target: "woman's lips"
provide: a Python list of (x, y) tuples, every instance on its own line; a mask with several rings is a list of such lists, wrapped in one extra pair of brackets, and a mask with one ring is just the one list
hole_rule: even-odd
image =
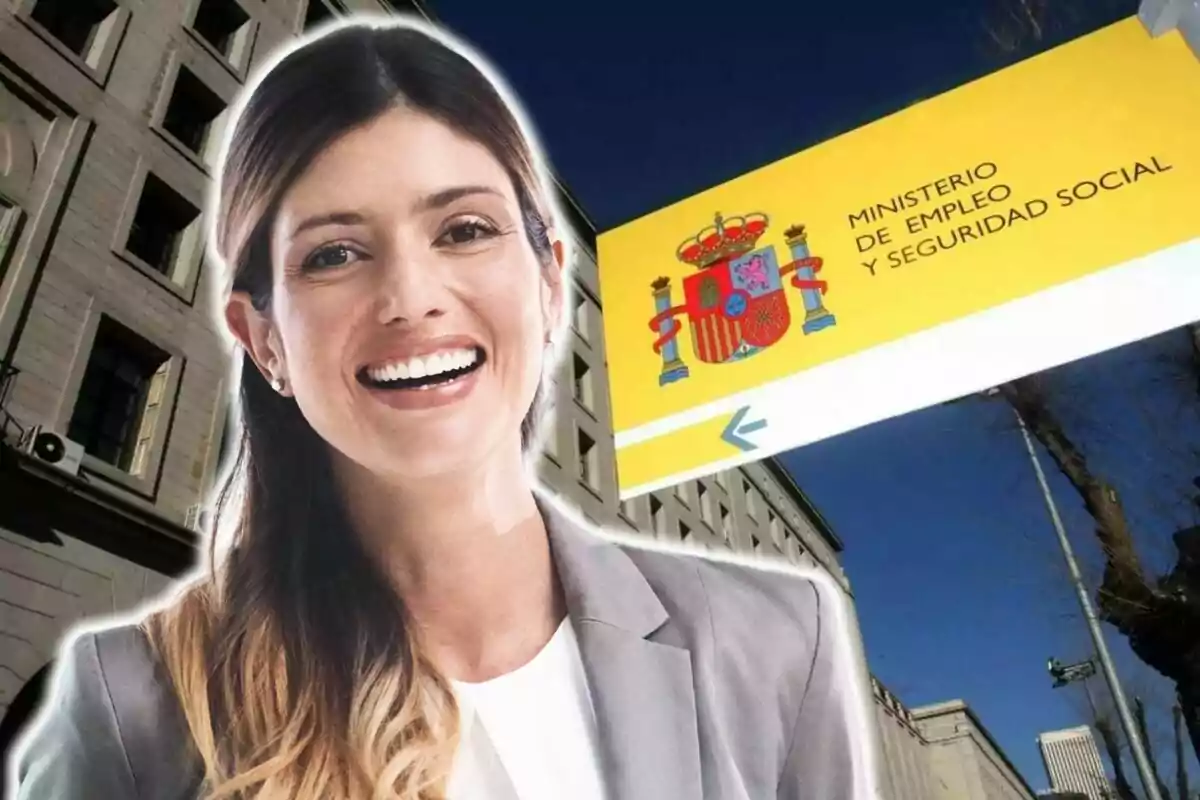
[(448, 350), (432, 353), (425, 357), (416, 357), (401, 361), (384, 362), (371, 368), (361, 368), (356, 375), (359, 381), (370, 388), (389, 390), (427, 390), (437, 384), (456, 380), (480, 368), (486, 360), (486, 353), (480, 348)]
[(380, 342), (378, 348), (358, 368), (359, 373), (370, 372), (379, 368), (402, 363), (430, 360), (436, 357), (463, 351), (486, 353), (482, 345), (471, 336), (453, 335), (419, 339), (409, 337), (389, 344)]
[(392, 408), (403, 410), (427, 409), (451, 404), (463, 398), (471, 392), (477, 383), (486, 359), (485, 353), (479, 350), (473, 363), (468, 366), (421, 377), (395, 380), (384, 382), (375, 381), (366, 375), (365, 369), (359, 371), (359, 381), (375, 399)]
[(480, 347), (446, 349), (404, 359), (395, 359), (379, 362), (359, 369), (357, 376), (361, 382), (385, 388), (415, 388), (427, 384), (458, 377), (478, 367), (486, 358), (486, 354)]

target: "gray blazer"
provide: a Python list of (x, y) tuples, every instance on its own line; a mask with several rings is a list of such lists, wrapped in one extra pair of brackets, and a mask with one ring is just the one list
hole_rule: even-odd
[[(856, 800), (869, 797), (872, 782), (864, 760), (866, 704), (831, 606), (840, 600), (808, 578), (695, 556), (640, 547), (593, 534), (552, 506), (540, 501), (571, 618), (576, 628), (600, 728), (601, 757), (612, 800)], [(15, 754), (16, 800), (67, 800), (133, 798), (176, 800), (196, 798), (202, 786), (201, 771), (180, 712), (144, 636), (131, 624), (81, 635), (63, 648), (47, 706)]]

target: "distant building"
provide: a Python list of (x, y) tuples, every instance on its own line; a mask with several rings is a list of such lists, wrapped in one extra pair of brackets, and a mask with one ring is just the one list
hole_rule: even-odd
[(1114, 796), (1091, 729), (1088, 725), (1043, 733), (1037, 738), (1053, 792), (1074, 792), (1082, 794), (1089, 800), (1107, 800)]
[(926, 750), (933, 786), (930, 800), (1034, 800), (1035, 794), (967, 704), (960, 699), (912, 709), (911, 715), (926, 744)]

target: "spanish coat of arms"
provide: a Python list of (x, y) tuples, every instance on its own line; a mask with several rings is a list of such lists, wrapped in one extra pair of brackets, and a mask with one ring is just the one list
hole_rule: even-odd
[(766, 214), (754, 213), (727, 219), (718, 214), (714, 223), (679, 245), (676, 258), (699, 269), (683, 279), (683, 304), (673, 305), (671, 280), (662, 276), (651, 284), (657, 312), (648, 325), (658, 336), (653, 346), (663, 359), (660, 386), (688, 377), (689, 369), (679, 354), (677, 336), (682, 326), (676, 316), (687, 315), (694, 355), (701, 363), (724, 364), (741, 360), (760, 352), (780, 340), (790, 327), (791, 317), (783, 279), (791, 274), (791, 285), (800, 290), (806, 312), (802, 332), (811, 334), (836, 324), (836, 319), (823, 304), (828, 283), (815, 277), (822, 267), (822, 260), (809, 252), (805, 227), (797, 224), (784, 231), (791, 262), (781, 266), (773, 246), (757, 247), (770, 222)]

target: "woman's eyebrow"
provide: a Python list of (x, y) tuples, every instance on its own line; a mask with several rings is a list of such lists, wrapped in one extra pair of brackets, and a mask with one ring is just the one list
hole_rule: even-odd
[(425, 196), (417, 201), (413, 207), (415, 213), (421, 213), (442, 208), (464, 197), (479, 194), (484, 194), (503, 197), (501, 192), (491, 187), (480, 185), (465, 185), (448, 188)]
[[(423, 196), (414, 203), (413, 208), (414, 214), (442, 208), (464, 197), (481, 194), (503, 197), (501, 192), (491, 187), (480, 185), (466, 185), (452, 187)], [(352, 211), (333, 211), (312, 216), (299, 223), (292, 232), (291, 237), (293, 238), (306, 231), (327, 225), (357, 225), (364, 224), (368, 218), (363, 213)]]
[(336, 211), (312, 216), (300, 222), (292, 232), (291, 237), (294, 238), (305, 231), (328, 225), (356, 225), (363, 224), (367, 218), (361, 213), (349, 211)]

